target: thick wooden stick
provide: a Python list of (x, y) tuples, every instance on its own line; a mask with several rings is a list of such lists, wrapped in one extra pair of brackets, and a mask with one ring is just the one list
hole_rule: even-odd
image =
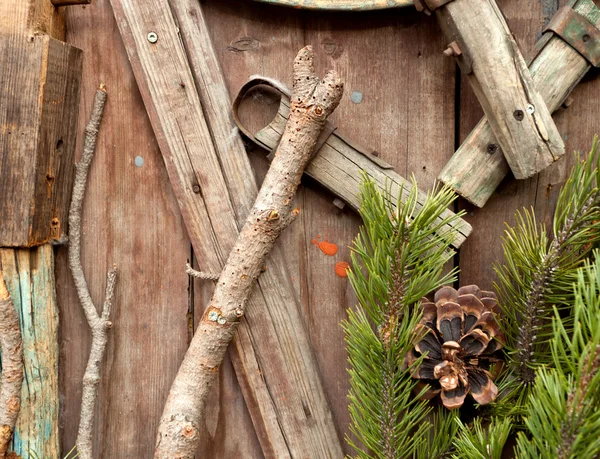
[(21, 404), (21, 387), (24, 376), (23, 365), (23, 349), (18, 316), (6, 286), (1, 269), (0, 271), (0, 347), (2, 351), (2, 373), (0, 379), (0, 459), (5, 457), (11, 440)]
[(260, 190), (255, 203), (223, 270), (212, 298), (203, 316), (170, 391), (160, 423), (155, 454), (156, 458), (193, 457), (198, 443), (200, 422), (204, 415), (205, 400), (229, 344), (233, 338), (245, 310), (247, 300), (255, 281), (261, 272), (268, 254), (278, 236), (297, 217), (298, 211), (292, 209), (292, 203), (303, 172), (310, 159), (321, 131), (329, 114), (336, 108), (342, 96), (343, 86), (337, 74), (331, 70), (321, 82), (314, 71), (314, 59), (311, 47), (305, 47), (298, 54), (294, 62), (294, 82), (292, 102), (292, 111), (287, 127), (272, 164)]
[(533, 176), (554, 162), (564, 154), (564, 143), (552, 119), (551, 114), (533, 82), (530, 73), (507, 24), (495, 0), (454, 0), (435, 10), (438, 21), (450, 44), (446, 54), (455, 56), (473, 89), (488, 119), (490, 125), (510, 167), (516, 178), (523, 179)]
[(93, 448), (92, 440), (95, 406), (97, 398), (98, 387), (101, 377), (102, 364), (107, 343), (107, 334), (113, 323), (109, 321), (116, 278), (116, 266), (108, 272), (107, 278), (105, 302), (99, 314), (91, 298), (81, 263), (81, 228), (82, 208), (89, 168), (94, 155), (99, 127), (102, 117), (107, 94), (102, 84), (96, 93), (91, 116), (85, 131), (84, 150), (80, 162), (76, 164), (76, 173), (69, 216), (69, 264), (75, 284), (78, 296), (92, 334), (92, 342), (88, 361), (83, 379), (82, 397), (80, 421), (76, 443), (79, 457), (86, 459), (91, 459)]
[[(494, 136), (487, 118), (483, 118), (474, 129), (446, 165), (439, 175), (439, 180), (452, 186), (457, 193), (479, 207), (483, 207), (510, 170), (509, 166)], [(549, 109), (553, 112), (558, 109), (574, 88), (591, 67), (587, 60), (558, 36), (545, 34), (536, 45), (539, 51), (529, 68), (535, 85), (542, 96)], [(576, 0), (570, 2), (573, 9), (600, 28), (600, 10), (592, 0)]]

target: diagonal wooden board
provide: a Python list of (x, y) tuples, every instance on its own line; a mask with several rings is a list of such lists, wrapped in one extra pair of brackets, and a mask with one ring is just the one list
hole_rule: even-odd
[[(167, 0), (111, 0), (116, 20), (157, 139), (201, 269), (216, 272), (221, 269), (257, 193), (257, 186), (243, 145), (229, 116), (230, 102), (199, 5), (193, 1), (177, 1), (170, 5)], [(240, 328), (232, 353), (235, 369), (266, 457), (343, 457), (342, 450), (320, 379), (282, 253), (276, 248), (248, 304), (246, 319)], [(152, 45), (146, 37), (150, 31), (157, 33), (158, 41)]]
[[(404, 200), (408, 197), (412, 185), (411, 181), (407, 180), (394, 171), (393, 167), (377, 157), (370, 154), (365, 149), (336, 130), (327, 139), (316, 153), (306, 169), (305, 173), (339, 196), (354, 209), (358, 210), (360, 206), (359, 192), (363, 174), (367, 175), (377, 186), (383, 194), (387, 189), (395, 196), (400, 195)], [(272, 121), (262, 129), (254, 134), (252, 140), (267, 150), (273, 150), (277, 146), (282, 135), (288, 118), (290, 109), (289, 94), (282, 91), (278, 112)], [(462, 219), (458, 219), (451, 224), (441, 225), (441, 220), (452, 216), (452, 212), (448, 209), (440, 217), (440, 234), (452, 231), (454, 235), (452, 245), (458, 249), (472, 231), (472, 226)], [(424, 192), (419, 190), (418, 195), (418, 207), (422, 204), (428, 195)]]

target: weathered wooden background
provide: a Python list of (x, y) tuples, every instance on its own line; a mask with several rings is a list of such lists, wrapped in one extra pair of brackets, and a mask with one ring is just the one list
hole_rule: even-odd
[[(105, 375), (100, 391), (101, 411), (96, 433), (102, 458), (147, 458), (152, 456), (156, 427), (166, 395), (189, 340), (188, 318), (198, 318), (212, 286), (198, 281), (190, 285), (183, 268), (192, 255), (191, 246), (112, 13), (109, 0), (94, 0), (93, 5), (68, 7), (67, 42), (85, 50), (79, 128), (82, 134), (97, 83), (106, 83), (109, 97), (84, 208), (83, 263), (95, 301), (101, 302), (106, 270), (115, 262), (119, 268), (116, 304)], [(213, 41), (232, 96), (251, 74), (263, 74), (291, 84), (291, 61), (304, 44), (314, 44), (320, 72), (333, 66), (344, 78), (347, 92), (334, 117), (343, 132), (376, 151), (404, 177), (414, 174), (423, 189), (431, 187), (438, 172), (483, 114), (468, 84), (458, 79), (454, 62), (441, 56), (446, 44), (434, 19), (418, 14), (412, 8), (368, 13), (316, 13), (276, 7), (247, 0), (225, 1), (214, 0), (201, 2), (211, 28)], [(339, 211), (332, 203), (334, 196), (308, 179), (299, 193), (300, 218), (285, 232), (282, 241), (325, 386), (341, 436), (348, 432), (346, 358), (340, 322), (355, 299), (346, 280), (334, 275), (335, 263), (349, 258), (349, 247), (360, 222), (350, 210)], [(461, 284), (476, 283), (489, 290), (493, 283), (492, 262), (500, 259), (503, 222), (511, 222), (515, 209), (533, 206), (541, 219), (547, 221), (576, 149), (587, 150), (600, 125), (600, 75), (594, 71), (575, 89), (573, 106), (554, 115), (567, 146), (568, 156), (539, 176), (525, 181), (506, 180), (483, 210), (461, 203), (474, 230), (455, 260), (461, 265)], [(61, 325), (62, 446), (66, 452), (74, 445), (79, 413), (81, 380), (88, 354), (89, 334), (67, 266), (66, 249), (59, 248), (55, 267)], [(203, 458), (262, 458), (262, 454), (230, 364), (225, 365), (213, 397), (202, 444)], [(498, 0), (526, 57), (545, 23), (566, 0)], [(320, 235), (341, 247), (336, 257), (327, 257), (311, 242)], [(258, 176), (264, 175), (267, 165), (262, 150), (249, 152)]]

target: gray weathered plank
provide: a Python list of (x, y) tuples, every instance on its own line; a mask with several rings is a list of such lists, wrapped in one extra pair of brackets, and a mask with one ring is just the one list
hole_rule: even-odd
[(78, 110), (80, 80), (83, 56), (80, 50), (47, 35), (21, 32), (9, 33), (0, 32), (0, 161), (3, 179), (0, 183), (0, 212), (3, 216), (3, 223), (0, 229), (0, 246), (22, 247), (39, 245), (54, 239), (58, 239), (66, 233), (66, 219), (73, 174), (72, 166), (75, 144), (75, 126)]
[(449, 42), (457, 42), (461, 52), (457, 59), (486, 114), (491, 129), (515, 177), (521, 179), (531, 177), (551, 164), (564, 154), (564, 144), (543, 99), (536, 88), (519, 49), (495, 0), (455, 0), (436, 10), (436, 16)]
[[(163, 0), (154, 0), (140, 5), (130, 0), (112, 0), (115, 16), (152, 123), (201, 268), (214, 273), (221, 268), (256, 194), (256, 184), (241, 142), (228, 115), (229, 100), (201, 10), (194, 1), (172, 3), (191, 62), (189, 62), (168, 3)], [(298, 308), (297, 301), (281, 254), (277, 248), (271, 254), (270, 263), (248, 305), (245, 327), (240, 330), (236, 343), (239, 359), (235, 364), (265, 455), (272, 457), (338, 457), (342, 454), (339, 442)], [(151, 45), (145, 38), (150, 29), (159, 35), (158, 43)], [(195, 83), (189, 64), (194, 68)], [(203, 104), (196, 91), (196, 82)]]
[[(452, 158), (440, 173), (439, 179), (445, 183), (451, 184), (457, 193), (479, 207), (483, 207), (510, 170), (502, 150), (497, 143), (487, 118), (483, 118), (463, 143)], [(554, 36), (547, 41), (547, 37), (540, 40), (541, 49), (530, 65), (530, 70), (533, 80), (549, 109), (553, 112), (558, 109), (591, 66), (580, 54), (558, 37)], [(574, 9), (596, 25), (600, 27), (600, 11), (591, 0), (575, 0), (570, 2)]]

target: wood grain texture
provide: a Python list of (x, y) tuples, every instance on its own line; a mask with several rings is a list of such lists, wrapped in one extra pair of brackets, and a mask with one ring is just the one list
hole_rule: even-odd
[(24, 34), (30, 37), (41, 34), (45, 34), (60, 40), (64, 40), (65, 33), (64, 12), (55, 8), (50, 0), (21, 0), (19, 1), (8, 1), (0, 3), (0, 33), (12, 34)]
[(491, 129), (515, 177), (519, 179), (528, 178), (544, 169), (564, 154), (564, 144), (547, 108), (532, 80), (523, 57), (495, 0), (455, 0), (436, 10), (436, 16), (449, 42), (457, 42), (462, 52), (457, 58), (459, 64), (485, 112)]
[[(590, 71), (590, 76), (583, 79), (571, 94), (576, 102), (568, 109), (559, 108), (554, 116), (557, 126), (563, 134), (568, 152), (565, 157), (534, 178), (528, 180), (518, 181), (508, 176), (499, 187), (496, 194), (491, 197), (483, 210), (465, 202), (463, 207), (468, 211), (467, 219), (474, 227), (473, 233), (460, 250), (461, 283), (478, 283), (483, 288), (491, 288), (495, 277), (492, 267), (492, 263), (503, 259), (500, 239), (504, 232), (503, 222), (514, 224), (514, 212), (524, 207), (535, 209), (537, 219), (548, 226), (551, 222), (558, 193), (570, 170), (574, 160), (573, 152), (577, 150), (585, 152), (589, 151), (593, 135), (599, 130), (597, 121), (600, 109), (593, 101), (597, 98), (600, 87), (600, 80)], [(521, 3), (514, 0), (502, 2), (503, 11), (521, 49), (532, 49), (537, 35), (543, 26), (544, 17), (542, 5), (535, 5), (535, 8), (524, 10)], [(481, 112), (474, 97), (467, 88), (461, 92), (461, 138), (465, 137), (476, 123)], [(560, 6), (566, 5), (567, 1), (561, 0)]]
[(72, 183), (72, 167), (75, 144), (75, 125), (77, 117), (82, 60), (82, 54), (80, 50), (46, 35), (2, 34), (0, 38), (0, 67), (4, 69), (0, 74), (0, 168), (4, 179), (0, 187), (0, 211), (4, 217), (0, 232), (0, 246), (34, 246), (65, 236), (70, 187)]
[[(119, 271), (119, 281), (114, 301), (113, 327), (109, 339), (104, 377), (99, 389), (98, 415), (94, 434), (95, 458), (148, 458), (152, 456), (156, 426), (171, 382), (187, 346), (187, 277), (183, 271), (190, 252), (189, 240), (138, 90), (128, 62), (108, 0), (97, 0), (88, 6), (68, 7), (68, 42), (84, 50), (85, 56), (82, 86), (81, 108), (78, 123), (78, 157), (81, 152), (84, 128), (91, 110), (92, 96), (100, 83), (105, 82), (109, 95), (83, 207), (82, 236), (82, 262), (93, 300), (100, 304), (104, 298), (106, 272), (116, 263)], [(63, 453), (73, 448), (77, 431), (81, 394), (81, 380), (89, 353), (90, 337), (67, 264), (66, 248), (60, 247), (57, 254), (56, 280), (61, 318), (61, 359), (60, 388), (63, 399), (61, 406), (61, 444)]]
[[(174, 9), (195, 74), (191, 74), (186, 54), (167, 4), (162, 1), (147, 3), (142, 7), (131, 2), (113, 0), (112, 4), (129, 57), (165, 160), (166, 165), (202, 270), (216, 272), (220, 270), (237, 237), (239, 227), (245, 218), (257, 191), (249, 163), (227, 109), (218, 111), (218, 107), (229, 107), (230, 103), (210, 42), (202, 37), (208, 37), (208, 30), (198, 5), (191, 2), (174, 4)], [(341, 455), (340, 444), (295, 299), (281, 256), (276, 248), (248, 304), (245, 324), (249, 327), (247, 345), (240, 343), (244, 333), (239, 334), (235, 344), (244, 350), (239, 353), (246, 367), (237, 374), (249, 378), (248, 386), (252, 391), (250, 408), (264, 452), (276, 457), (316, 455), (322, 457)], [(160, 37), (155, 47), (151, 47), (144, 32), (152, 27)], [(194, 76), (203, 102), (210, 99), (202, 105), (195, 88)], [(163, 84), (174, 81), (178, 84)]]
[(24, 458), (35, 457), (60, 457), (59, 431), (58, 342), (58, 311), (54, 283), (54, 255), (52, 246), (47, 243), (37, 248), (29, 249), (0, 249), (0, 262), (9, 293), (19, 314), (23, 346), (25, 379), (21, 392), (21, 408), (15, 429), (11, 450)]
[[(485, 117), (477, 125), (439, 175), (439, 179), (446, 183), (451, 183), (456, 192), (478, 207), (483, 207), (510, 170), (502, 151), (495, 139), (488, 121)], [(549, 109), (553, 112), (557, 110), (590, 68), (590, 64), (580, 54), (558, 37), (553, 35), (545, 36), (537, 43), (538, 53), (529, 67), (533, 80)], [(600, 11), (591, 0), (575, 0), (570, 3), (574, 9), (596, 25), (600, 27)]]

